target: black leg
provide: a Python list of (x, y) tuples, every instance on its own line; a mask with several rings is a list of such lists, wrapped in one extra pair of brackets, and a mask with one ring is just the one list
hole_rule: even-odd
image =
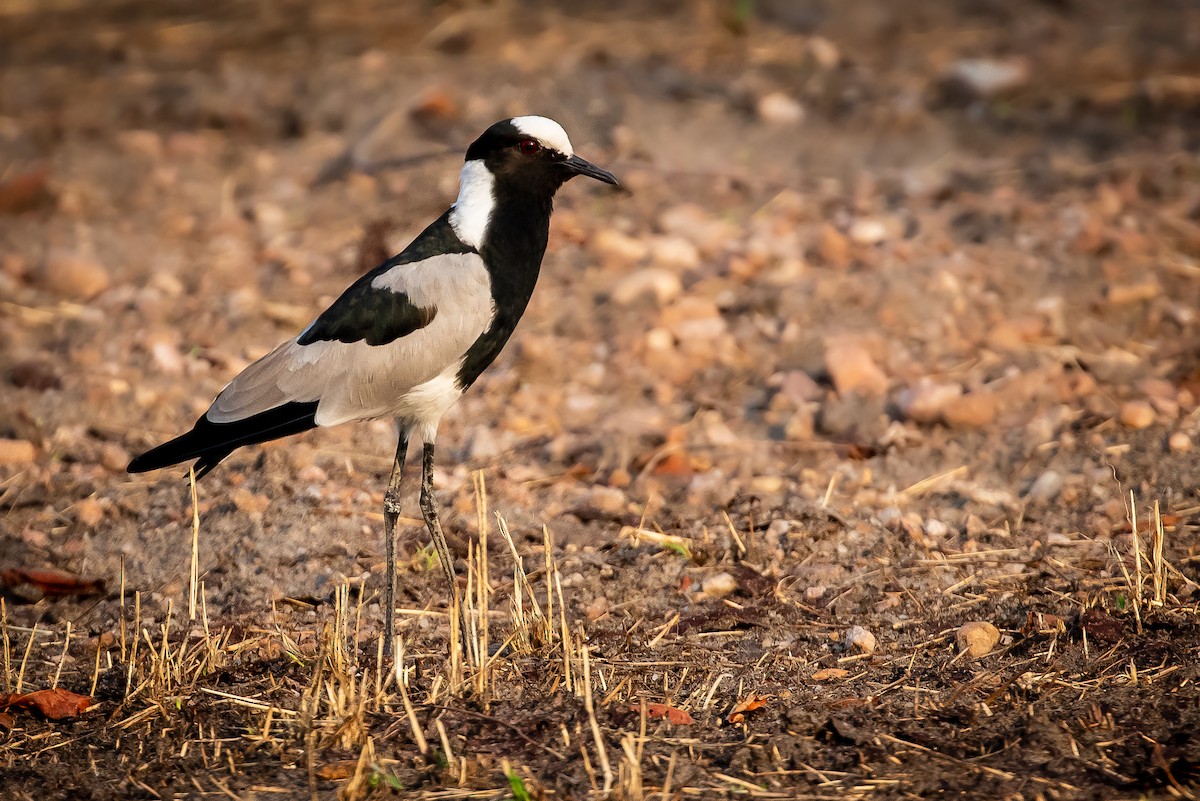
[(401, 509), (399, 492), (404, 470), (409, 439), (408, 431), (401, 427), (394, 462), (388, 486), (384, 498), (386, 573), (385, 600), (384, 653), (389, 658), (392, 654), (395, 634), (394, 621), (396, 576), (395, 555), (395, 535), (398, 518)]
[(440, 523), (437, 504), (433, 489), (434, 443), (425, 442), (423, 452), (423, 466), (420, 499), (422, 514), (436, 549), (449, 586), (451, 606), (459, 606), (462, 624), (461, 636), (467, 638), (466, 614), (458, 598), (456, 577), (453, 559), (451, 554)]

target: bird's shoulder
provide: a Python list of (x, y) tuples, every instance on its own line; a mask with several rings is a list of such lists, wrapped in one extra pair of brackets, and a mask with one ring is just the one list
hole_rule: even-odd
[(449, 270), (482, 268), (482, 259), (474, 248), (461, 241), (450, 224), (448, 211), (429, 226), (402, 251), (360, 277), (298, 337), (297, 344), (303, 346), (323, 341), (364, 342), (368, 345), (385, 345), (423, 328), (431, 323), (438, 313), (436, 300), (427, 289), (429, 273)]

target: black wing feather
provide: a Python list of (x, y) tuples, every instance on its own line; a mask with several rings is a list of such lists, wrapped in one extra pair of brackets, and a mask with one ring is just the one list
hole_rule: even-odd
[(139, 473), (172, 465), (196, 458), (197, 479), (206, 474), (238, 447), (264, 442), (305, 431), (315, 427), (316, 402), (298, 403), (292, 402), (242, 420), (229, 423), (213, 423), (204, 416), (199, 418), (192, 430), (133, 459), (126, 469), (131, 473)]
[(372, 287), (372, 282), (381, 275), (397, 267), (445, 254), (477, 252), (458, 238), (449, 222), (449, 210), (424, 231), (402, 252), (362, 276), (337, 299), (296, 341), (302, 346), (318, 341), (363, 342), (372, 346), (385, 345), (427, 326), (437, 314), (437, 307), (416, 307), (405, 293)]

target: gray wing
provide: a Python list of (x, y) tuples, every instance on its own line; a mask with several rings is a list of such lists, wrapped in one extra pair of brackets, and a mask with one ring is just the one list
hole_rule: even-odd
[(315, 424), (323, 426), (390, 415), (402, 409), (406, 393), (456, 368), (471, 345), (488, 328), (494, 313), (489, 275), (480, 255), (470, 252), (434, 256), (421, 261), (395, 265), (364, 277), (302, 333), (249, 366), (223, 389), (205, 416), (214, 423), (234, 422), (291, 402), (318, 402)]

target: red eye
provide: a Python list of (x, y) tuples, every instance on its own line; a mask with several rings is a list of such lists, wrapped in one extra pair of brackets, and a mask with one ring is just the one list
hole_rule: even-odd
[(521, 139), (517, 146), (519, 150), (522, 154), (530, 156), (535, 155), (541, 151), (542, 147), (535, 139)]

